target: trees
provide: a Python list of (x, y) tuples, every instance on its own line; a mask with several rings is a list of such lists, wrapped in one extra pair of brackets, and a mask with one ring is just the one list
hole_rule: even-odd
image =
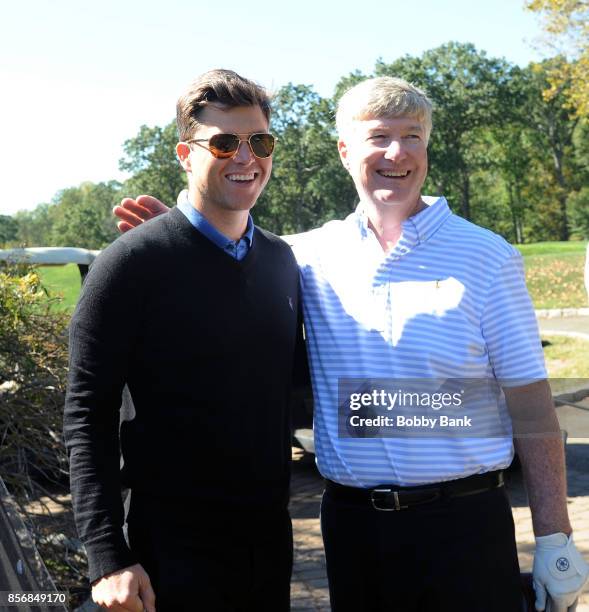
[(468, 219), (473, 217), (471, 184), (472, 174), (490, 163), (484, 146), (480, 146), (483, 130), (511, 120), (514, 98), (510, 84), (511, 68), (505, 60), (487, 57), (484, 52), (480, 52), (471, 44), (462, 44), (452, 42), (426, 52), (420, 57), (407, 56), (389, 64), (378, 61), (375, 70), (375, 76), (399, 76), (426, 90), (434, 104), (434, 127), (429, 147), (430, 161), (429, 184), (434, 187), (434, 192), (446, 194), (451, 202), (458, 202), (458, 207), (462, 216)]
[[(426, 192), (446, 195), (451, 205), (463, 216), (497, 231), (517, 242), (533, 239), (568, 239), (570, 228), (568, 200), (573, 193), (575, 231), (578, 236), (585, 224), (582, 204), (585, 200), (581, 188), (587, 184), (587, 173), (581, 170), (588, 165), (578, 161), (575, 151), (582, 146), (574, 138), (580, 122), (567, 102), (568, 85), (564, 84), (548, 99), (542, 96), (552, 71), (561, 70), (564, 60), (557, 58), (523, 69), (509, 64), (503, 59), (490, 58), (470, 44), (447, 43), (418, 57), (406, 56), (388, 64), (379, 59), (375, 67), (374, 76), (399, 76), (425, 89), (434, 104), (433, 130), (429, 148), (430, 171), (425, 187)], [(356, 71), (340, 81), (338, 93), (365, 77)]]
[[(589, 124), (575, 104), (578, 87), (569, 76), (554, 87), (553, 74), (570, 75), (572, 63), (560, 56), (522, 69), (478, 50), (473, 45), (451, 42), (417, 56), (405, 56), (392, 62), (376, 61), (374, 76), (400, 76), (425, 89), (434, 102), (434, 127), (429, 148), (429, 172), (424, 192), (444, 195), (459, 214), (505, 235), (512, 241), (568, 239), (589, 234), (588, 196), (589, 182)], [(273, 159), (273, 176), (252, 213), (257, 223), (278, 233), (299, 232), (350, 213), (357, 198), (353, 184), (338, 159), (334, 115), (336, 102), (343, 92), (367, 76), (357, 70), (340, 79), (333, 99), (322, 98), (310, 86), (290, 84), (280, 89), (275, 98), (271, 130), (279, 137)], [(120, 168), (132, 174), (122, 187), (113, 182), (96, 185), (86, 184), (59, 192), (51, 204), (42, 204), (33, 211), (13, 216), (18, 224), (17, 242), (30, 245), (67, 244), (99, 248), (117, 236), (109, 209), (123, 196), (149, 193), (172, 205), (186, 181), (175, 156), (176, 130), (173, 122), (163, 127), (141, 127), (137, 135), (125, 142)], [(569, 21), (586, 9), (589, 0), (533, 0), (528, 3), (542, 8), (551, 4), (566, 9)], [(0, 221), (0, 237), (10, 229)]]
[(79, 186), (63, 189), (56, 194), (51, 203), (41, 204), (31, 211), (19, 211), (14, 217), (18, 228), (16, 241), (20, 245), (29, 247), (36, 246), (71, 246), (92, 249), (102, 249), (119, 235), (113, 220), (112, 207), (119, 202), (121, 197), (121, 185), (116, 181), (100, 183), (85, 182)]
[(589, 0), (527, 0), (527, 8), (541, 14), (544, 18), (544, 26), (551, 39), (549, 46), (570, 60), (552, 68), (548, 76), (549, 84), (544, 93), (545, 99), (549, 100), (562, 92), (563, 86), (567, 85), (567, 91), (566, 95), (568, 108), (579, 117), (589, 118)]
[(0, 248), (1, 248), (8, 243), (16, 240), (18, 233), (18, 223), (13, 217), (5, 215), (0, 215)]
[(522, 120), (527, 126), (538, 153), (544, 160), (544, 166), (553, 178), (548, 185), (550, 198), (558, 203), (558, 240), (569, 240), (569, 223), (567, 205), (567, 201), (575, 176), (573, 149), (573, 137), (578, 121), (569, 105), (565, 103), (569, 87), (564, 83), (559, 92), (548, 98), (541, 95), (548, 85), (550, 75), (562, 68), (565, 62), (561, 57), (538, 64), (532, 64), (524, 73), (526, 97), (526, 111)]
[(49, 203), (41, 203), (30, 211), (19, 211), (13, 216), (18, 225), (18, 232), (17, 239), (19, 246), (33, 247), (34, 246), (50, 246), (54, 219), (54, 207)]
[(175, 122), (171, 122), (164, 127), (150, 127), (142, 125), (137, 136), (126, 141), (123, 146), (125, 156), (119, 162), (120, 169), (132, 173), (132, 177), (125, 182), (123, 191), (125, 195), (137, 196), (143, 194), (150, 194), (171, 205), (175, 203), (177, 195), (186, 185), (184, 173), (176, 158), (175, 146), (178, 141)]
[(68, 188), (58, 193), (54, 200), (54, 219), (49, 243), (53, 246), (71, 246), (92, 249), (102, 249), (119, 235), (113, 222), (112, 211), (113, 206), (120, 200), (120, 183), (112, 180), (107, 183), (84, 183), (78, 187)]
[(319, 225), (330, 219), (343, 216), (351, 211), (356, 195), (352, 183), (340, 162), (337, 151), (337, 140), (333, 121), (334, 107), (330, 100), (323, 99), (308, 86), (289, 84), (279, 90), (273, 101), (272, 130), (278, 139), (273, 161), (272, 177), (254, 210), (256, 221), (262, 226), (281, 234), (300, 232)]

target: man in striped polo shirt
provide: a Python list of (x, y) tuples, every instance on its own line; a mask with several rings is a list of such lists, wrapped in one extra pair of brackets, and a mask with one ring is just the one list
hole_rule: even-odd
[[(430, 198), (420, 195), (427, 173), (427, 145), (431, 130), (431, 105), (424, 92), (401, 80), (387, 77), (365, 80), (341, 98), (337, 115), (340, 157), (358, 189), (360, 204), (350, 216), (298, 237), (293, 246), (301, 272), (306, 330), (315, 401), (315, 444), (318, 468), (328, 481), (320, 512), (333, 611), (520, 611), (522, 602), (513, 522), (500, 471), (510, 465), (514, 450), (512, 431), (549, 434), (516, 438), (516, 445), (524, 470), (537, 542), (534, 573), (538, 610), (545, 609), (548, 590), (555, 611), (572, 607), (589, 571), (573, 543), (567, 512), (563, 446), (546, 376), (540, 339), (518, 252), (500, 237), (452, 214), (444, 198)], [(469, 398), (458, 413), (464, 421), (443, 430), (442, 412), (431, 404), (423, 406), (417, 422), (415, 406), (403, 407), (410, 420), (399, 426), (399, 397), (434, 397), (432, 381), (469, 381)], [(131, 200), (116, 214), (132, 225), (150, 214)], [(496, 383), (503, 391), (492, 389), (481, 399), (482, 383)], [(157, 202), (142, 200), (157, 212), (164, 211)], [(461, 398), (461, 386), (444, 395)]]
[[(546, 375), (540, 339), (518, 252), (500, 237), (452, 214), (444, 198), (422, 198), (421, 191), (427, 172), (427, 145), (431, 129), (431, 104), (423, 92), (402, 80), (385, 77), (363, 81), (341, 98), (336, 117), (340, 158), (354, 181), (361, 201), (352, 215), (304, 235), (294, 248), (301, 272), (308, 349), (315, 396), (314, 426), (317, 463), (327, 482), (321, 514), (333, 610), (384, 610), (520, 611), (521, 591), (513, 522), (501, 475), (514, 456), (509, 413), (522, 432), (559, 431)], [(538, 609), (544, 609), (547, 589), (563, 611), (572, 604), (586, 579), (588, 568), (573, 545), (567, 512), (563, 445), (560, 436), (534, 436), (515, 440), (527, 483), (537, 543), (534, 571)], [(342, 414), (349, 431), (354, 418), (343, 404), (342, 381), (364, 379), (364, 386), (347, 384), (374, 414), (384, 386), (393, 393), (407, 386), (427, 392), (429, 381), (468, 379), (475, 388), (483, 381), (497, 381), (504, 391), (491, 403), (466, 405), (458, 413), (472, 417), (474, 435), (437, 426), (428, 436), (419, 427), (380, 429), (374, 434), (347, 435), (341, 424)], [(494, 410), (496, 424), (507, 424), (506, 433), (499, 436), (487, 420)], [(395, 414), (386, 406), (379, 414)], [(425, 410), (433, 419), (440, 412)]]

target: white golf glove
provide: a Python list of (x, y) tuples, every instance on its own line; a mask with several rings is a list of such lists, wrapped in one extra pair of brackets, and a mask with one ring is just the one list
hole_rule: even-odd
[[(572, 612), (576, 609), (577, 599), (589, 575), (589, 566), (582, 557), (574, 544), (572, 536), (568, 537), (565, 533), (557, 533), (536, 538), (536, 550), (533, 567), (533, 583), (536, 596), (535, 606), (537, 611), (547, 610), (547, 612)], [(547, 606), (547, 594), (549, 598)]]

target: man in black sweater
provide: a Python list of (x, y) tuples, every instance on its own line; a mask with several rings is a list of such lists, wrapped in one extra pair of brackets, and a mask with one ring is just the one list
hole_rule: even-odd
[[(270, 106), (264, 90), (230, 71), (216, 70), (202, 75), (177, 102), (179, 140), (176, 151), (189, 181), (188, 199), (168, 214), (120, 237), (100, 255), (88, 275), (72, 321), (70, 333), (70, 369), (64, 426), (71, 467), (71, 488), (78, 531), (87, 551), (94, 600), (110, 610), (147, 610), (270, 611), (288, 610), (292, 549), (291, 527), (287, 509), (290, 453), (290, 421), (288, 408), (298, 331), (298, 269), (289, 247), (277, 237), (253, 226), (249, 212), (270, 177), (273, 139), (268, 133)], [(135, 409), (135, 417), (118, 427), (123, 385), (128, 384)], [(124, 514), (120, 488), (130, 488), (127, 539), (123, 533)], [(124, 465), (119, 469), (119, 446)]]

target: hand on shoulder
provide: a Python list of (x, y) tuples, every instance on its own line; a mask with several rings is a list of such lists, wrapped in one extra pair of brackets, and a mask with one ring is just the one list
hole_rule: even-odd
[(113, 207), (113, 214), (121, 220), (116, 224), (120, 232), (123, 233), (156, 216), (166, 213), (170, 210), (166, 205), (159, 200), (149, 195), (140, 195), (136, 199), (130, 198), (124, 198), (120, 205)]

